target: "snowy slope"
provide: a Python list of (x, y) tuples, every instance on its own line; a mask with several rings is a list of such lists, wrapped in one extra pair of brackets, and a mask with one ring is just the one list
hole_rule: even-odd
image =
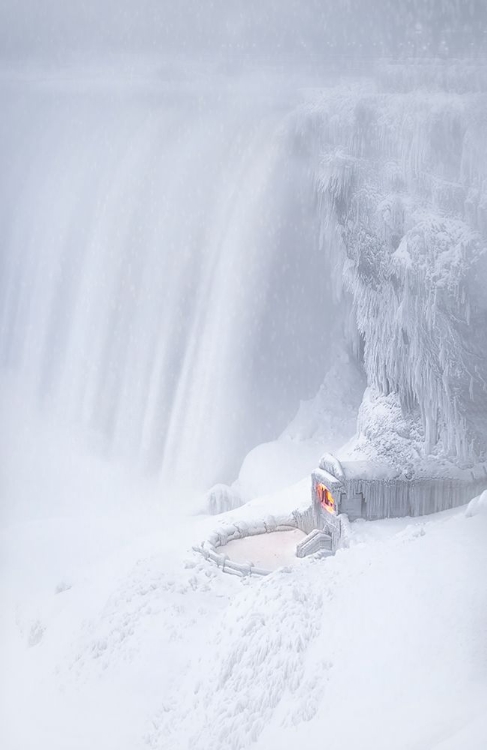
[(346, 748), (464, 748), (463, 737), (470, 736), (469, 750), (486, 746), (487, 730), (484, 714), (487, 697), (487, 673), (485, 635), (487, 595), (480, 571), (487, 562), (485, 543), (487, 516), (466, 519), (464, 511), (419, 523), (397, 522), (360, 525), (354, 547), (323, 563), (311, 561), (295, 570), (284, 569), (234, 597), (200, 666), (200, 681), (195, 681), (193, 670), (174, 711), (162, 714), (153, 736), (155, 748), (244, 748), (256, 741), (255, 748), (294, 748), (298, 745)]
[[(135, 533), (133, 519), (126, 517), (110, 525), (92, 517), (99, 530), (99, 545), (77, 555), (77, 563), (61, 575), (63, 558), (74, 560), (53, 541), (82, 544), (94, 535), (79, 521), (44, 520), (33, 527), (11, 527), (3, 531), (2, 622), (1, 734), (7, 750), (57, 749), (136, 750), (148, 747), (174, 750), (236, 748), (291, 748), (303, 743), (334, 748), (477, 750), (487, 744), (487, 727), (484, 717), (487, 694), (487, 653), (485, 643), (487, 597), (482, 572), (487, 564), (485, 503), (467, 517), (465, 509), (433, 518), (355, 524), (352, 547), (325, 561), (306, 560), (295, 568), (282, 569), (263, 580), (239, 580), (219, 573), (188, 552), (191, 544), (215, 522), (208, 518), (170, 519), (166, 531), (150, 531), (157, 520), (153, 517)], [(19, 575), (20, 563), (31, 555), (39, 562), (31, 577)]]

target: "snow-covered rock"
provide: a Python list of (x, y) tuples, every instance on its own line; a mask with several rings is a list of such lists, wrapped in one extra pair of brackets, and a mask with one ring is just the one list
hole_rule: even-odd
[(484, 491), (481, 495), (471, 501), (468, 506), (466, 513), (467, 517), (472, 517), (476, 516), (480, 514), (487, 514), (487, 491)]

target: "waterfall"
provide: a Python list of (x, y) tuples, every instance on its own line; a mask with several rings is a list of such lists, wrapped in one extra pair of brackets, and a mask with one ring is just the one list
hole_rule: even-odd
[[(369, 388), (358, 419), (359, 443), (366, 454), (413, 465), (418, 458), (433, 455), (469, 465), (487, 456), (486, 407), (486, 246), (485, 77), (481, 65), (423, 64), (382, 67), (373, 75), (341, 81), (332, 77), (311, 91), (281, 75), (159, 74), (105, 78), (96, 72), (1, 77), (0, 310), (2, 393), (14, 382), (27, 409), (79, 436), (91, 452), (109, 463), (131, 466), (165, 485), (201, 488), (234, 478), (246, 453), (259, 443), (277, 438), (294, 417), (302, 400), (313, 398), (333, 364), (335, 374), (348, 365), (336, 355), (342, 345), (363, 366)], [(328, 398), (322, 388), (315, 409), (322, 415)], [(294, 430), (306, 438), (306, 424)]]
[(82, 436), (89, 448), (108, 460), (127, 462), (159, 476), (163, 483), (202, 487), (233, 478), (246, 452), (260, 442), (277, 437), (295, 413), (300, 399), (315, 394), (324, 375), (327, 306), (322, 291), (327, 266), (319, 250), (313, 160), (296, 133), (292, 113), (301, 95), (281, 85), (233, 81), (171, 83), (157, 76), (133, 83), (72, 76), (51, 78), (38, 75), (2, 81), (0, 236), (2, 241), (0, 291), (0, 354), (3, 374), (15, 380), (29, 406)]

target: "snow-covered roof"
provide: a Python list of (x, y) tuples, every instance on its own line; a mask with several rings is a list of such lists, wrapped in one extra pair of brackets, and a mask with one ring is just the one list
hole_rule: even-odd
[(313, 471), (313, 476), (317, 481), (322, 483), (331, 490), (335, 489), (333, 488), (343, 487), (343, 481), (321, 468), (318, 468)]
[(417, 479), (445, 480), (452, 479), (463, 481), (475, 481), (487, 477), (487, 469), (484, 463), (468, 469), (461, 469), (452, 465), (442, 465), (435, 463), (422, 467), (410, 477), (399, 467), (377, 461), (363, 460), (355, 460), (341, 461), (335, 460), (340, 477), (335, 474), (333, 465), (329, 461), (319, 462), (327, 468), (318, 467), (313, 473), (315, 477), (331, 488), (334, 485), (342, 485), (346, 481), (354, 480), (373, 481), (389, 481), (396, 480), (409, 481)]
[(401, 472), (398, 468), (385, 463), (365, 461), (346, 461), (341, 463), (345, 479), (382, 480), (391, 480), (401, 477)]
[(344, 481), (352, 479), (377, 480), (385, 479), (390, 480), (400, 476), (402, 470), (389, 464), (367, 460), (341, 461), (331, 454), (325, 453), (320, 460), (319, 467), (314, 473), (316, 477), (320, 476), (325, 483), (336, 483), (343, 484)]

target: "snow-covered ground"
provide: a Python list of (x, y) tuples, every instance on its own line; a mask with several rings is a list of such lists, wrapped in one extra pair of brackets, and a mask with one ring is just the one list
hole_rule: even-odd
[[(216, 518), (163, 514), (144, 499), (140, 509), (101, 514), (89, 503), (72, 515), (50, 513), (33, 521), (7, 520), (1, 531), (2, 568), (0, 737), (5, 750), (140, 750), (147, 747), (175, 750), (318, 747), (375, 749), (476, 750), (487, 747), (487, 644), (487, 593), (483, 573), (487, 568), (487, 515), (484, 502), (431, 518), (353, 524), (352, 547), (325, 561), (304, 560), (298, 565), (281, 568), (265, 579), (236, 579), (205, 563), (191, 548), (217, 523)], [(310, 486), (305, 478), (301, 483), (226, 514), (229, 518), (246, 517), (305, 503)]]

